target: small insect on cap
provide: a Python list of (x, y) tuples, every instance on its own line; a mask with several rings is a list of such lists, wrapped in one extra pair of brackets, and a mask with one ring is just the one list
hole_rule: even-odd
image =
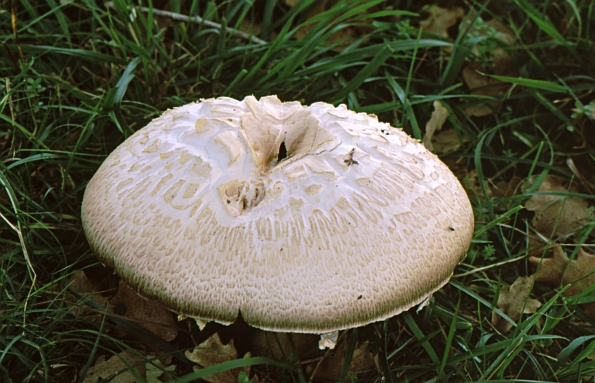
[(247, 324), (267, 330), (308, 333), (324, 333), (358, 326), (388, 318), (417, 304), (446, 283), (465, 254), (473, 232), (473, 214), (467, 195), (453, 174), (437, 157), (400, 130), (379, 122), (375, 116), (320, 102), (305, 107), (298, 102), (281, 102), (275, 95), (257, 99), (250, 95), (242, 101), (226, 98), (209, 99), (169, 110), (125, 141), (107, 158), (88, 185), (82, 207), (83, 227), (91, 246), (101, 261), (113, 268), (129, 284), (148, 296), (158, 298), (173, 310), (186, 315), (222, 323), (232, 323), (240, 312)]

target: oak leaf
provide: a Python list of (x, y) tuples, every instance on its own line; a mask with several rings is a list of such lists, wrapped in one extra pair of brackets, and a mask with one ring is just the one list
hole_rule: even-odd
[(423, 142), (427, 149), (434, 152), (433, 148), (432, 139), (435, 133), (441, 129), (447, 118), (449, 114), (447, 109), (438, 101), (434, 101), (433, 105), (434, 109), (431, 115), (430, 119), (426, 124), (424, 137)]
[(166, 341), (171, 341), (176, 338), (178, 333), (177, 322), (171, 312), (162, 304), (155, 300), (151, 300), (141, 297), (133, 290), (128, 287), (125, 283), (121, 281), (119, 287), (117, 295), (112, 298), (109, 303), (109, 309), (117, 314), (123, 315), (147, 330)]
[(540, 185), (537, 191), (539, 193), (552, 193), (550, 194), (536, 194), (530, 197), (525, 204), (525, 208), (530, 211), (534, 211), (535, 215), (532, 221), (533, 227), (541, 234), (546, 237), (558, 236), (572, 232), (586, 224), (589, 218), (588, 202), (583, 198), (563, 195), (569, 192), (578, 192), (578, 188), (574, 186), (567, 187), (562, 179), (554, 176), (548, 175)]
[(595, 284), (595, 255), (588, 253), (581, 248), (578, 249), (576, 259), (570, 260), (564, 253), (561, 246), (555, 246), (553, 249), (553, 256), (550, 258), (530, 257), (529, 261), (538, 267), (536, 274), (536, 280), (540, 282), (547, 282), (562, 286), (571, 285), (562, 293), (566, 296), (578, 295)]
[[(126, 350), (106, 360), (103, 355), (98, 358), (95, 365), (89, 368), (85, 377), (82, 383), (96, 383), (111, 378), (111, 383), (135, 383), (138, 381), (127, 365), (132, 366), (136, 365), (143, 361), (143, 358), (130, 350)], [(146, 375), (146, 368), (144, 364), (135, 367), (136, 373), (144, 379)]]
[[(238, 359), (237, 351), (232, 340), (227, 345), (223, 345), (218, 334), (217, 332), (197, 346), (192, 352), (188, 351), (185, 352), (186, 357), (191, 361), (201, 366), (194, 366), (195, 371), (225, 362)], [(237, 383), (239, 374), (243, 372), (248, 376), (250, 372), (250, 365), (229, 370), (201, 378), (212, 383)], [(249, 352), (244, 355), (244, 358), (248, 358), (252, 355)], [(257, 381), (257, 376), (252, 379), (253, 383)]]
[(448, 29), (459, 23), (466, 13), (461, 7), (456, 7), (444, 8), (433, 5), (423, 11), (428, 12), (428, 17), (420, 22), (420, 26), (422, 31), (435, 34), (447, 38), (449, 37), (448, 33)]
[[(72, 292), (67, 292), (65, 301), (68, 306), (76, 306), (80, 304), (80, 295), (84, 298), (89, 298), (98, 305), (104, 308), (109, 298), (103, 295), (100, 284), (89, 279), (83, 270), (75, 270), (70, 276), (68, 280), (68, 287)], [(73, 311), (76, 315), (87, 315), (90, 320), (99, 321), (101, 320), (101, 314), (82, 305), (81, 307), (74, 308)]]
[[(505, 286), (501, 287), (500, 295), (496, 306), (514, 322), (518, 321), (522, 314), (530, 314), (535, 313), (541, 304), (538, 300), (529, 298), (531, 292), (534, 276), (529, 276), (525, 277), (518, 277), (509, 288)], [(492, 314), (492, 323), (500, 332), (507, 332), (514, 326), (494, 311)]]
[[(564, 296), (573, 296), (578, 295), (590, 287), (595, 284), (595, 256), (586, 252), (581, 248), (578, 249), (576, 259), (570, 260), (564, 253), (561, 246), (555, 246), (553, 249), (553, 256), (550, 258), (530, 257), (529, 261), (537, 267), (536, 278), (537, 281), (551, 283), (560, 286), (570, 285), (563, 293)], [(589, 303), (584, 305), (585, 312), (590, 316), (595, 317), (595, 303)]]
[(90, 367), (87, 372), (83, 383), (94, 383), (108, 380), (113, 383), (138, 383), (137, 379), (131, 370), (133, 366), (137, 375), (146, 380), (147, 383), (161, 383), (166, 380), (162, 377), (164, 371), (173, 371), (177, 366), (173, 365), (166, 367), (157, 359), (150, 363), (142, 364), (145, 360), (141, 355), (141, 351), (126, 350), (106, 360), (104, 354), (98, 357), (94, 366)]

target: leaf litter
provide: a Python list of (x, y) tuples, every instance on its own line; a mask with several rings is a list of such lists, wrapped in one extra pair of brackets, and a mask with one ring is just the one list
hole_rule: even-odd
[(426, 148), (431, 151), (435, 153), (433, 144), (432, 140), (436, 132), (441, 130), (449, 115), (448, 110), (438, 101), (434, 101), (433, 104), (434, 110), (431, 115), (430, 120), (426, 124), (425, 130), (425, 134), (423, 139), (423, 143)]
[[(561, 246), (558, 245), (553, 247), (553, 256), (550, 258), (530, 257), (529, 261), (537, 267), (536, 276), (536, 281), (544, 282), (553, 284), (557, 286), (570, 286), (563, 293), (564, 296), (577, 296), (595, 284), (595, 255), (587, 253), (581, 246), (577, 250), (577, 255), (575, 259), (570, 259), (565, 255)], [(585, 312), (591, 317), (595, 318), (595, 302), (591, 302), (583, 305)]]
[[(497, 304), (498, 308), (510, 318), (514, 322), (518, 321), (522, 314), (534, 314), (542, 305), (538, 300), (529, 298), (534, 281), (533, 275), (526, 277), (518, 277), (510, 287), (502, 286)], [(506, 320), (494, 311), (492, 314), (492, 323), (496, 329), (502, 332), (507, 332), (511, 330), (513, 326), (510, 322)]]
[(428, 13), (428, 17), (420, 22), (420, 28), (425, 32), (434, 34), (445, 38), (449, 38), (448, 30), (459, 23), (465, 15), (465, 11), (460, 7), (455, 7), (443, 8), (436, 5), (433, 5), (423, 10)]
[(141, 377), (147, 383), (164, 383), (170, 381), (166, 377), (162, 377), (165, 371), (171, 371), (175, 370), (175, 365), (164, 367), (158, 359), (150, 363), (143, 363), (146, 357), (139, 351), (126, 350), (106, 360), (104, 354), (98, 357), (94, 366), (90, 367), (87, 372), (83, 383), (94, 383), (106, 380), (110, 380), (113, 383), (135, 383), (139, 382), (135, 374)]
[(76, 315), (81, 315), (85, 316), (92, 321), (100, 321), (103, 314), (86, 306), (83, 301), (86, 299), (90, 299), (99, 306), (105, 307), (109, 299), (109, 297), (104, 294), (105, 292), (102, 284), (97, 281), (89, 279), (83, 270), (77, 270), (72, 273), (68, 279), (67, 286), (69, 290), (66, 294), (66, 298), (65, 300), (67, 305), (73, 307), (73, 313)]
[[(528, 314), (534, 313), (541, 305), (539, 301), (530, 298), (531, 290), (534, 281), (549, 283), (559, 287), (569, 286), (564, 290), (563, 295), (567, 297), (579, 295), (595, 284), (595, 255), (588, 253), (580, 246), (577, 250), (576, 259), (569, 259), (560, 245), (553, 245), (551, 257), (531, 256), (528, 261), (536, 267), (536, 274), (525, 277), (520, 277), (509, 287), (502, 287), (497, 305), (499, 309), (510, 317), (513, 321), (517, 321), (523, 313)], [(583, 198), (567, 194), (571, 193), (578, 194), (579, 190), (577, 185), (568, 186), (564, 180), (555, 176), (547, 175), (537, 189), (525, 203), (525, 208), (534, 213), (531, 223), (532, 227), (538, 233), (540, 240), (530, 237), (530, 247), (538, 247), (539, 253), (544, 251), (543, 243), (551, 239), (572, 238), (572, 234), (576, 232), (591, 220), (588, 201)], [(493, 311), (492, 318), (492, 324), (499, 330), (503, 332), (511, 331), (512, 324)], [(588, 315), (595, 318), (595, 303), (587, 303), (582, 306)], [(537, 180), (535, 176), (528, 182), (529, 186)]]
[(174, 340), (178, 334), (177, 322), (172, 313), (160, 302), (142, 297), (129, 287), (122, 281), (120, 281), (118, 292), (109, 302), (109, 309), (113, 312), (117, 314), (123, 315), (160, 338), (168, 342)]
[[(186, 351), (185, 354), (188, 359), (199, 365), (193, 367), (195, 371), (229, 361), (238, 359), (238, 354), (232, 340), (226, 345), (222, 344), (221, 340), (218, 333), (214, 333), (213, 335), (200, 344), (192, 351)], [(250, 366), (244, 366), (211, 375), (201, 378), (212, 383), (237, 383), (239, 374), (243, 372), (246, 376), (250, 374)], [(251, 357), (251, 353), (249, 352), (244, 355), (244, 359)], [(259, 379), (255, 376), (252, 380), (252, 383), (257, 383)]]
[(563, 180), (555, 176), (548, 175), (539, 186), (537, 190), (537, 194), (532, 195), (525, 203), (525, 209), (535, 212), (532, 223), (534, 229), (545, 238), (549, 238), (566, 235), (574, 232), (589, 222), (590, 217), (589, 208), (589, 204), (585, 199), (574, 196), (567, 196), (568, 193), (578, 193), (579, 189), (576, 185), (567, 186)]

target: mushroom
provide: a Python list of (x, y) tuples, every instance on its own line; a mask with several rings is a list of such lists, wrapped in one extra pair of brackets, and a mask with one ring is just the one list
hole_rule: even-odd
[[(169, 110), (125, 141), (106, 159), (87, 186), (82, 206), (82, 225), (94, 254), (143, 295), (158, 299), (175, 312), (202, 320), (231, 324), (240, 313), (249, 325), (269, 331), (326, 334), (383, 320), (419, 304), (448, 282), (456, 265), (463, 259), (472, 237), (474, 221), (469, 198), (452, 172), (434, 155), (399, 129), (377, 121), (377, 117), (320, 102), (305, 107), (298, 102), (282, 102), (275, 96), (256, 98), (250, 95), (242, 101), (224, 97), (208, 99)], [(332, 334), (321, 342), (332, 347)]]

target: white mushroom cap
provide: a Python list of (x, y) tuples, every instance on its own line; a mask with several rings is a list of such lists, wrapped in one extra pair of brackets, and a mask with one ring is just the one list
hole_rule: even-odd
[(87, 186), (82, 208), (83, 226), (91, 247), (102, 261), (116, 270), (124, 280), (145, 295), (158, 298), (176, 312), (222, 323), (232, 323), (240, 312), (246, 323), (265, 330), (311, 333), (322, 333), (354, 327), (388, 318), (419, 303), (447, 282), (469, 246), (473, 230), (473, 214), (467, 195), (454, 175), (437, 157), (400, 130), (378, 122), (376, 117), (319, 102), (306, 107), (297, 102), (281, 103), (275, 95), (257, 99), (250, 96), (241, 101), (228, 98), (210, 99), (169, 110), (129, 138), (108, 157)]

